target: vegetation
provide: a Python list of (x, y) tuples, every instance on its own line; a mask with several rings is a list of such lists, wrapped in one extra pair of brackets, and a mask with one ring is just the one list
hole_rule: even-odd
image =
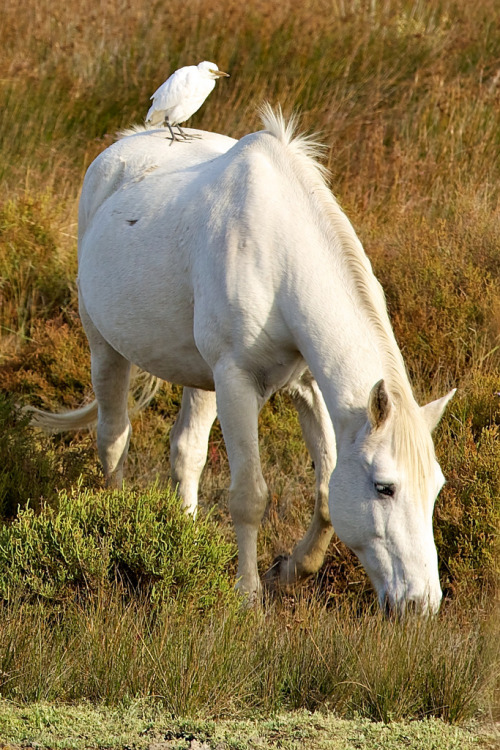
[[(50, 607), (42, 599), (35, 603), (19, 597), (3, 607), (0, 629), (1, 696), (15, 702), (80, 702), (88, 700), (114, 706), (151, 697), (172, 716), (189, 718), (250, 717), (292, 710), (333, 710), (338, 716), (383, 721), (436, 717), (453, 724), (493, 711), (499, 654), (498, 639), (492, 639), (493, 622), (485, 622), (473, 612), (463, 616), (464, 603), (454, 606), (440, 620), (387, 622), (376, 611), (357, 613), (355, 606), (331, 609), (304, 596), (267, 606), (263, 611), (249, 612), (221, 593), (216, 604), (204, 608), (193, 597), (187, 605), (185, 595), (152, 607), (149, 597), (124, 597), (119, 588), (103, 587), (83, 601), (80, 596)], [(204, 583), (191, 580), (191, 592)], [(207, 567), (206, 579), (215, 579)]]
[(421, 722), (393, 722), (390, 726), (357, 718), (353, 721), (342, 720), (331, 714), (312, 714), (306, 711), (291, 712), (263, 720), (249, 719), (225, 719), (216, 721), (196, 720), (172, 720), (166, 712), (156, 705), (136, 701), (129, 705), (116, 707), (70, 706), (55, 706), (45, 703), (13, 709), (5, 702), (0, 703), (0, 725), (9, 748), (26, 747), (26, 743), (54, 749), (91, 750), (98, 748), (114, 749), (128, 747), (140, 750), (192, 750), (199, 748), (206, 750), (275, 750), (280, 747), (289, 750), (301, 750), (305, 747), (315, 750), (350, 750), (361, 747), (365, 750), (399, 750), (403, 747), (413, 750), (494, 750), (495, 737), (491, 732), (479, 731), (475, 725), (464, 728), (452, 727), (437, 720), (428, 720)]
[[(452, 722), (490, 714), (498, 703), (498, 623), (492, 607), (499, 576), (498, 531), (500, 519), (500, 167), (500, 11), (496, 0), (425, 2), (421, 0), (307, 0), (299, 4), (252, 3), (113, 0), (107, 3), (28, 0), (23, 12), (6, 0), (0, 32), (0, 510), (5, 521), (0, 533), (0, 695), (14, 702), (100, 700), (113, 707), (154, 694), (170, 714), (200, 719), (297, 709), (334, 708), (339, 715), (383, 720), (435, 716)], [(115, 132), (143, 119), (152, 93), (175, 67), (210, 58), (231, 74), (193, 118), (193, 125), (238, 137), (260, 127), (256, 109), (265, 100), (301, 114), (302, 128), (321, 133), (333, 188), (362, 240), (386, 292), (392, 321), (420, 402), (459, 388), (436, 434), (436, 450), (447, 481), (435, 508), (435, 532), (446, 599), (439, 619), (432, 623), (385, 623), (374, 613), (372, 592), (355, 557), (335, 539), (323, 571), (297, 595), (268, 603), (262, 613), (238, 611), (231, 596), (233, 540), (225, 502), (229, 471), (219, 428), (213, 429), (202, 487), (201, 519), (195, 524), (183, 517), (169, 488), (167, 436), (180, 402), (180, 389), (166, 384), (148, 411), (136, 419), (124, 493), (104, 493), (92, 434), (46, 437), (33, 433), (15, 404), (28, 402), (48, 408), (74, 407), (91, 396), (88, 347), (78, 317), (75, 279), (77, 202), (83, 176), (91, 160), (113, 141)], [(312, 504), (313, 474), (291, 403), (278, 394), (261, 414), (261, 445), (271, 502), (258, 545), (262, 571), (303, 533)]]
[(206, 519), (195, 520), (184, 513), (179, 499), (174, 493), (153, 488), (140, 492), (123, 491), (91, 493), (77, 486), (72, 493), (59, 492), (57, 510), (45, 505), (37, 514), (30, 508), (21, 511), (13, 522), (0, 529), (0, 596), (8, 602), (15, 595), (31, 598), (38, 597), (51, 601), (62, 601), (80, 594), (106, 590), (111, 585), (139, 590), (154, 604), (175, 600), (178, 605), (185, 601), (194, 603), (199, 611), (226, 600), (233, 591), (228, 574), (228, 567), (235, 556), (235, 546), (224, 541), (214, 525)]

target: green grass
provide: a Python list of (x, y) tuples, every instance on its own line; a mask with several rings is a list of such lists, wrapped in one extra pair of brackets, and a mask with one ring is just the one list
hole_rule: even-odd
[(175, 721), (151, 700), (113, 708), (99, 708), (86, 704), (63, 707), (57, 707), (44, 703), (27, 706), (17, 706), (4, 702), (0, 702), (0, 730), (3, 742), (10, 748), (33, 746), (55, 750), (91, 750), (132, 747), (138, 750), (153, 748), (173, 750), (190, 750), (196, 741), (206, 750), (246, 750), (253, 748), (264, 750), (279, 748), (301, 750), (306, 747), (312, 750), (353, 750), (353, 748), (398, 750), (402, 747), (418, 750), (471, 750), (475, 748), (493, 748), (497, 737), (492, 729), (488, 731), (472, 725), (463, 728), (451, 727), (437, 720), (414, 723), (394, 723), (389, 726), (370, 722), (359, 718), (352, 721), (345, 721), (328, 714), (317, 714), (301, 711), (281, 715), (265, 720), (222, 720), (217, 722), (194, 720)]

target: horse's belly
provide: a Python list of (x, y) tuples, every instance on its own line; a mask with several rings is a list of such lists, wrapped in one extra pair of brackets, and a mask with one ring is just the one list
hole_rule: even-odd
[(177, 317), (165, 322), (157, 317), (152, 321), (136, 314), (129, 315), (125, 326), (113, 325), (113, 321), (103, 319), (96, 311), (91, 309), (90, 314), (94, 324), (106, 341), (128, 360), (145, 370), (169, 382), (204, 389), (213, 389), (213, 376), (211, 370), (198, 351), (192, 337), (175, 324)]
[(199, 388), (213, 389), (212, 371), (196, 347), (193, 331), (193, 295), (187, 278), (181, 270), (173, 270), (175, 264), (166, 263), (165, 267), (148, 265), (146, 256), (141, 257), (142, 263), (123, 263), (123, 256), (115, 255), (112, 264), (107, 262), (105, 245), (100, 244), (101, 253), (97, 256), (87, 247), (81, 257), (78, 282), (80, 298), (92, 323), (106, 341), (128, 360), (155, 375), (167, 381)]

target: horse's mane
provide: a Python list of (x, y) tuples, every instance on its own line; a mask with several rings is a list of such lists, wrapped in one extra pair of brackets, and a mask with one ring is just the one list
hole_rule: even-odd
[(384, 375), (389, 393), (395, 405), (394, 449), (401, 465), (405, 466), (414, 487), (418, 487), (420, 497), (427, 498), (427, 479), (434, 471), (434, 447), (429, 430), (414, 398), (405, 365), (394, 335), (388, 315), (384, 292), (372, 270), (371, 264), (351, 224), (331, 192), (326, 182), (328, 171), (317, 161), (325, 148), (308, 135), (296, 134), (296, 118), (292, 117), (287, 123), (280, 109), (276, 111), (267, 103), (260, 112), (264, 126), (285, 148), (292, 157), (290, 161), (295, 174), (302, 184), (309, 188), (306, 192), (313, 203), (320, 222), (325, 223), (325, 229), (332, 245), (341, 247), (341, 253), (356, 296), (378, 341), (383, 363)]

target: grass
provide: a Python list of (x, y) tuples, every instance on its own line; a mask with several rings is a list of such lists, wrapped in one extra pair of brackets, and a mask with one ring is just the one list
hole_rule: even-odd
[(3, 605), (0, 632), (1, 697), (16, 703), (79, 703), (87, 701), (112, 706), (153, 697), (172, 717), (209, 718), (271, 716), (288, 710), (331, 711), (343, 719), (356, 717), (385, 722), (435, 717), (452, 724), (494, 715), (498, 684), (498, 640), (493, 637), (494, 619), (474, 612), (462, 617), (462, 604), (447, 610), (438, 621), (388, 623), (372, 611), (356, 612), (355, 607), (332, 608), (304, 597), (267, 606), (263, 612), (244, 611), (238, 603), (223, 600), (209, 609), (192, 600), (187, 608), (181, 597), (152, 608), (149, 598), (126, 598), (118, 587), (116, 591), (100, 589), (94, 596), (78, 597), (51, 607), (42, 601), (34, 602), (18, 597)]
[[(6, 0), (0, 33), (0, 411), (0, 501), (2, 505), (3, 616), (0, 621), (0, 695), (19, 707), (9, 717), (2, 703), (1, 740), (85, 748), (78, 716), (50, 704), (94, 702), (79, 710), (97, 744), (120, 747), (121, 729), (100, 729), (105, 713), (118, 724), (134, 713), (138, 748), (163, 731), (166, 714), (172, 743), (188, 748), (190, 736), (235, 748), (248, 746), (257, 731), (263, 747), (294, 746), (317, 732), (317, 748), (339, 729), (326, 710), (351, 719), (352, 745), (435, 747), (480, 747), (483, 739), (443, 724), (490, 716), (498, 704), (498, 627), (492, 605), (498, 585), (498, 526), (500, 518), (500, 243), (499, 185), (500, 12), (496, 0), (424, 2), (420, 0), (335, 1), (277, 5), (269, 0), (153, 3), (28, 1), (23, 14), (12, 0)], [(425, 623), (385, 623), (371, 610), (372, 593), (356, 558), (335, 539), (322, 572), (293, 598), (270, 602), (262, 613), (246, 613), (213, 598), (204, 610), (176, 594), (151, 600), (151, 573), (164, 520), (159, 502), (168, 495), (168, 433), (180, 403), (180, 389), (166, 384), (148, 411), (136, 419), (127, 476), (129, 495), (101, 495), (93, 435), (38, 437), (27, 428), (14, 404), (25, 401), (50, 408), (73, 407), (91, 395), (88, 348), (78, 318), (75, 279), (77, 201), (85, 169), (122, 128), (143, 119), (152, 93), (175, 67), (211, 58), (232, 77), (221, 83), (189, 124), (239, 137), (260, 127), (256, 109), (266, 98), (289, 113), (298, 108), (304, 129), (321, 133), (333, 189), (358, 232), (387, 295), (392, 322), (420, 402), (459, 388), (436, 434), (436, 449), (447, 480), (436, 507), (435, 533), (446, 600), (438, 620)], [(313, 473), (290, 402), (277, 395), (261, 415), (261, 450), (271, 500), (259, 542), (259, 564), (263, 572), (277, 553), (289, 550), (304, 531), (312, 502)], [(218, 522), (221, 553), (233, 539), (226, 504), (228, 466), (219, 426), (214, 427), (202, 487), (202, 512)], [(228, 589), (233, 564), (212, 558), (204, 561), (209, 587)], [(195, 593), (204, 573), (188, 567), (181, 555), (175, 564)], [(119, 508), (109, 538), (96, 530), (110, 507)], [(187, 550), (197, 541), (168, 504)], [(291, 713), (254, 728), (250, 714), (275, 715), (298, 710), (317, 713)], [(365, 721), (427, 720), (386, 729)], [(66, 721), (67, 741), (50, 731)], [(220, 723), (229, 716), (241, 718), (242, 724)], [(132, 553), (139, 568), (131, 576)]]
[(2, 701), (0, 705), (0, 724), (7, 747), (25, 746), (30, 744), (60, 750), (95, 750), (102, 748), (134, 747), (138, 750), (161, 747), (170, 750), (188, 750), (197, 741), (203, 748), (232, 750), (284, 748), (290, 750), (307, 747), (313, 750), (351, 750), (355, 748), (398, 750), (403, 746), (415, 750), (468, 750), (474, 748), (494, 748), (495, 733), (482, 731), (473, 724), (464, 728), (451, 727), (437, 720), (408, 723), (394, 723), (389, 726), (358, 719), (348, 722), (327, 714), (311, 714), (305, 711), (292, 712), (263, 721), (253, 719), (212, 721), (189, 720), (174, 720), (152, 702), (134, 702), (130, 705), (105, 710), (86, 705), (74, 707), (55, 707), (49, 704), (38, 704), (32, 707), (15, 707)]
[(5, 742), (11, 747), (31, 745), (49, 747), (53, 750), (95, 750), (102, 748), (134, 747), (138, 750), (161, 747), (170, 750), (187, 750), (195, 745), (196, 740), (203, 748), (232, 750), (284, 748), (290, 750), (307, 747), (313, 750), (351, 750), (355, 748), (398, 750), (403, 746), (415, 750), (468, 750), (474, 748), (493, 748), (496, 740), (494, 733), (483, 731), (473, 725), (463, 728), (451, 727), (437, 720), (408, 723), (394, 723), (389, 726), (358, 719), (348, 722), (327, 714), (311, 714), (305, 711), (292, 712), (263, 721), (253, 719), (209, 721), (193, 720), (174, 720), (153, 702), (138, 702), (110, 709), (95, 708), (89, 705), (60, 707), (43, 704), (18, 708), (2, 701), (0, 705), (0, 724)]

